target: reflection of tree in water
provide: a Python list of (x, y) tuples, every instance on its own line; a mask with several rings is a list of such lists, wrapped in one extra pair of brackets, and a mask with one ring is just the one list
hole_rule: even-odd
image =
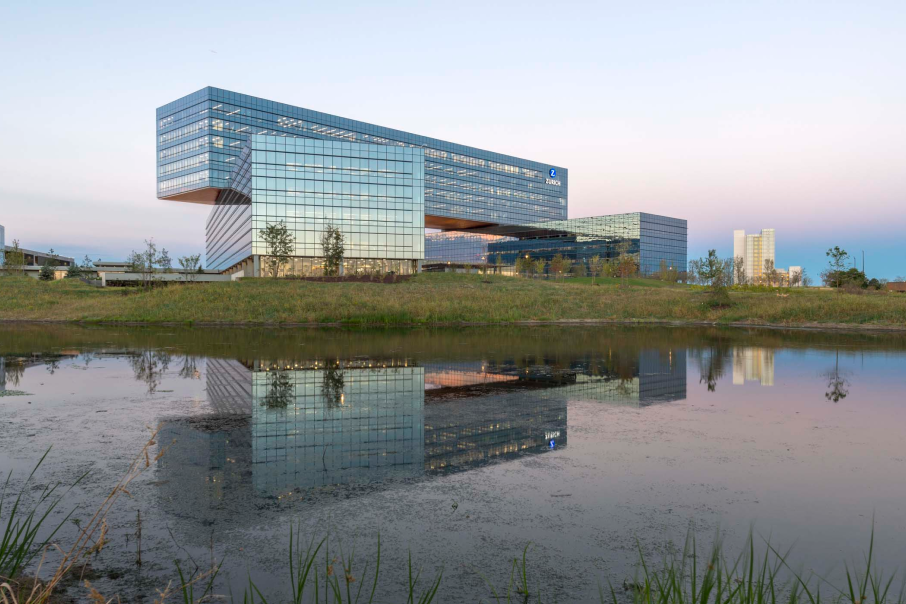
[(289, 371), (274, 371), (267, 374), (267, 391), (260, 405), (269, 408), (281, 408), (285, 409), (293, 399), (293, 382)]
[(148, 393), (153, 394), (156, 390), (171, 361), (171, 355), (165, 351), (158, 351), (147, 350), (133, 353), (129, 357), (129, 362), (134, 373), (136, 380), (143, 382), (148, 385)]
[(47, 371), (53, 376), (58, 368), (59, 370), (59, 360), (55, 359), (46, 362), (45, 365)]
[(836, 350), (835, 367), (824, 374), (828, 379), (827, 386), (828, 390), (825, 394), (826, 400), (836, 403), (847, 396), (849, 383), (840, 370), (839, 365), (839, 350)]
[(617, 387), (617, 392), (620, 396), (627, 397), (631, 396), (632, 392), (632, 381), (621, 378), (619, 383)]
[(328, 409), (336, 408), (345, 404), (345, 397), (343, 391), (345, 385), (344, 372), (340, 368), (338, 363), (328, 364), (324, 372), (321, 388), (322, 396), (325, 398)]
[(189, 355), (185, 355), (183, 358), (183, 364), (179, 372), (179, 377), (186, 379), (200, 379), (201, 375), (197, 367), (197, 357)]
[(2, 381), (15, 387), (19, 386), (21, 378), (24, 374), (26, 367), (25, 359), (18, 357), (6, 357), (1, 359), (3, 367), (3, 372)]
[(718, 339), (706, 347), (690, 349), (690, 354), (696, 361), (699, 367), (700, 373), (700, 383), (706, 383), (708, 392), (715, 392), (717, 382), (725, 376), (730, 356), (730, 349), (722, 340)]

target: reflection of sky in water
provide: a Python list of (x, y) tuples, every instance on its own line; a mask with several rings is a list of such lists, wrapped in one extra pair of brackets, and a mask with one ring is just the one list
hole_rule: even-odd
[[(484, 593), (469, 564), (492, 568), (529, 541), (547, 544), (535, 554), (540, 578), (578, 600), (600, 580), (619, 579), (631, 570), (636, 536), (652, 552), (667, 539), (681, 540), (690, 521), (707, 534), (721, 525), (730, 543), (738, 543), (750, 524), (795, 551), (818, 571), (839, 570), (841, 561), (861, 555), (874, 511), (878, 517), (880, 555), (888, 567), (906, 556), (906, 450), (903, 446), (903, 345), (895, 338), (856, 345), (844, 334), (782, 348), (753, 337), (695, 339), (670, 330), (644, 331), (645, 339), (605, 330), (560, 331), (503, 345), (498, 338), (476, 339), (454, 351), (456, 334), (430, 351), (431, 338), (406, 348), (406, 337), (393, 341), (394, 353), (301, 354), (264, 357), (260, 344), (233, 355), (185, 354), (190, 346), (176, 336), (170, 347), (110, 350), (97, 346), (55, 346), (52, 357), (3, 353), (2, 387), (17, 394), (0, 398), (4, 421), (0, 448), (3, 470), (25, 471), (53, 443), (54, 449), (38, 479), (73, 476), (90, 469), (92, 478), (72, 496), (90, 501), (117, 476), (151, 424), (165, 423), (158, 442), (169, 450), (112, 517), (111, 563), (125, 553), (136, 510), (142, 509), (150, 557), (166, 562), (185, 550), (202, 555), (213, 536), (226, 553), (243, 546), (244, 556), (228, 559), (225, 577), (239, 590), (250, 559), (260, 580), (279, 577), (289, 519), (298, 517), (313, 531), (330, 523), (343, 533), (360, 535), (364, 552), (379, 529), (389, 558), (411, 546), (416, 559), (428, 565), (447, 563), (449, 584), (461, 588), (463, 601)], [(315, 348), (308, 340), (290, 350)]]

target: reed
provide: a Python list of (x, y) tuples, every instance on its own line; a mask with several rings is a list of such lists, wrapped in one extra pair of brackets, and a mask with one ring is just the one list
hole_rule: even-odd
[[(58, 531), (70, 518), (72, 511), (41, 540), (38, 536), (51, 514), (63, 500), (65, 494), (55, 497), (59, 484), (42, 489), (35, 502), (30, 504), (22, 500), (35, 473), (44, 462), (50, 452), (49, 448), (39, 460), (21, 487), (11, 506), (7, 505), (7, 493), (12, 475), (11, 469), (0, 493), (0, 523), (4, 518), (4, 505), (7, 507), (6, 521), (3, 525), (3, 533), (0, 542), (0, 580), (17, 577), (24, 568), (29, 565), (47, 544), (51, 541)], [(83, 474), (69, 489), (82, 480)]]

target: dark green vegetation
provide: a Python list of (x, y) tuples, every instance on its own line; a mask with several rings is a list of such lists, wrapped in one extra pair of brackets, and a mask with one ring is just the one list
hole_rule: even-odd
[(729, 292), (728, 302), (714, 305), (712, 295), (700, 288), (632, 278), (626, 287), (618, 287), (619, 279), (597, 278), (598, 285), (592, 286), (588, 277), (563, 281), (439, 273), (419, 275), (408, 281), (397, 283), (325, 283), (296, 280), (247, 279), (240, 282), (174, 285), (143, 291), (137, 289), (95, 288), (74, 280), (61, 280), (45, 283), (26, 278), (8, 277), (0, 279), (0, 320), (174, 323), (264, 324), (336, 323), (369, 325), (591, 321), (651, 321), (792, 326), (834, 326), (906, 328), (906, 298), (888, 294), (858, 295), (816, 290), (781, 290), (757, 288)]

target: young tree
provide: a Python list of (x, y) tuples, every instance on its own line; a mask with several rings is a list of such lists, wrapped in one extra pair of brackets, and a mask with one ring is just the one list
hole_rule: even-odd
[(178, 258), (178, 262), (185, 281), (193, 280), (194, 281), (200, 269), (200, 254), (195, 254)]
[(811, 287), (813, 283), (811, 276), (807, 272), (804, 267), (801, 272), (800, 280), (803, 287)]
[(86, 255), (81, 263), (79, 268), (80, 276), (84, 278), (97, 278), (97, 271), (93, 261)]
[(828, 258), (828, 269), (822, 273), (822, 277), (826, 284), (830, 286), (839, 288), (842, 284), (843, 274), (846, 268), (846, 263), (850, 255), (838, 246), (827, 249), (826, 255)]
[(273, 223), (267, 224), (265, 228), (259, 230), (260, 237), (266, 243), (266, 263), (273, 277), (277, 278), (281, 269), (289, 262), (289, 258), (295, 252), (295, 241), (293, 235), (289, 231), (282, 220), (277, 223)]
[(495, 259), (496, 273), (499, 274), (502, 272), (503, 263), (503, 259), (501, 254), (497, 254)]
[(78, 278), (82, 276), (82, 269), (78, 264), (74, 263), (67, 268), (66, 278)]
[(340, 230), (329, 223), (326, 227), (321, 238), (321, 244), (325, 260), (325, 275), (330, 276), (334, 276), (339, 275), (345, 251), (345, 240), (343, 235)]
[(152, 238), (151, 240), (145, 240), (146, 248), (143, 252), (132, 251), (128, 259), (129, 271), (141, 274), (142, 287), (146, 288), (151, 287), (156, 270), (169, 270), (171, 261), (168, 254), (165, 249), (158, 251), (157, 247)]
[(797, 287), (801, 284), (802, 280), (802, 271), (791, 272), (789, 279), (789, 283), (790, 287)]
[(717, 255), (716, 250), (711, 249), (708, 253), (707, 258), (698, 260), (699, 266), (699, 276), (703, 283), (711, 285), (712, 290), (716, 291), (726, 287), (731, 273), (730, 265), (730, 261), (721, 260)]
[(546, 265), (547, 267), (547, 262), (540, 258), (535, 260), (533, 264), (533, 272), (540, 276), (544, 276)]
[(658, 271), (657, 276), (659, 280), (664, 281), (668, 281), (668, 266), (666, 260), (661, 259)]
[(694, 284), (698, 284), (701, 283), (701, 260), (693, 259), (688, 262), (688, 268), (687, 275), (690, 282)]
[[(25, 264), (24, 253), (19, 246), (19, 242), (17, 238), (12, 241), (13, 245), (11, 250), (5, 252), (5, 269), (9, 274), (24, 275), (24, 266)], [(0, 253), (4, 252), (0, 249)]]
[(745, 285), (747, 282), (745, 267), (745, 259), (741, 256), (736, 256), (733, 261), (734, 265), (735, 281), (737, 285)]
[(564, 274), (568, 272), (571, 262), (569, 259), (558, 253), (551, 259), (550, 266), (551, 272), (554, 273), (555, 279), (560, 279)]
[(572, 267), (571, 270), (572, 274), (578, 277), (585, 277), (587, 274), (587, 268), (585, 263), (581, 261), (577, 261)]
[(55, 279), (55, 272), (50, 260), (51, 259), (46, 259), (41, 268), (39, 272), (39, 279), (43, 281), (51, 281)]
[(592, 283), (594, 286), (596, 276), (600, 273), (601, 269), (601, 259), (599, 255), (594, 255), (589, 261), (589, 271), (592, 277)]
[(158, 266), (166, 273), (172, 272), (172, 261), (166, 249), (162, 247), (160, 254), (158, 262)]
[(627, 287), (629, 278), (638, 272), (638, 263), (634, 254), (630, 254), (630, 241), (624, 240), (616, 247), (619, 254), (616, 263), (616, 271), (621, 280), (621, 287)]
[(764, 269), (763, 271), (764, 277), (769, 287), (773, 287), (777, 279), (778, 275), (774, 265), (774, 261), (770, 259), (764, 259)]

